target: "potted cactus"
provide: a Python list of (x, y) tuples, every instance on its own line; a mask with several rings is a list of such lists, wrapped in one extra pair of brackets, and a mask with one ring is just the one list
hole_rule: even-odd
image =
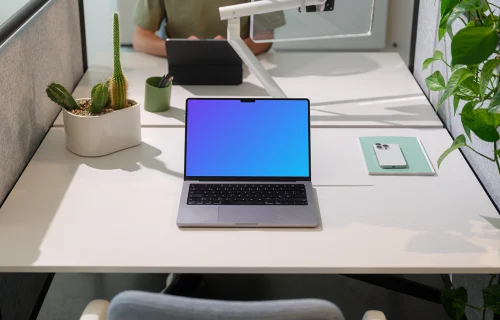
[(46, 92), (49, 98), (62, 107), (67, 148), (75, 154), (92, 157), (105, 155), (141, 144), (141, 128), (139, 103), (127, 98), (127, 81), (122, 71), (120, 59), (119, 18), (116, 12), (113, 18), (113, 42), (114, 60), (113, 73), (105, 83), (99, 83), (94, 86), (91, 93), (91, 98), (81, 99), (76, 99), (60, 84), (52, 83), (47, 87)]

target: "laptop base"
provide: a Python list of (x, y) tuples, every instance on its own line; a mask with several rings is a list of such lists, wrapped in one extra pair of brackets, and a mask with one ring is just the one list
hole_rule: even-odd
[[(225, 183), (220, 181), (216, 182), (208, 182), (184, 181), (179, 207), (179, 212), (177, 218), (177, 225), (180, 227), (245, 227), (249, 228), (256, 227), (278, 228), (282, 227), (291, 228), (314, 228), (320, 225), (318, 211), (314, 195), (315, 195), (311, 182), (299, 182), (305, 185), (308, 205), (188, 205), (189, 188), (191, 184), (220, 183)], [(290, 182), (283, 183), (266, 181), (268, 182), (241, 182), (241, 184), (270, 184), (278, 186), (281, 184), (289, 184)], [(236, 182), (227, 182), (227, 184), (233, 184)]]

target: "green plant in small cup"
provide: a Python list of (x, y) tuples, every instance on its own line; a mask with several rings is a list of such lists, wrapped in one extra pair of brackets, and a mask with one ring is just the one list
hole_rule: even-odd
[[(498, 131), (500, 124), (500, 52), (497, 48), (499, 43), (500, 21), (498, 14), (500, 7), (486, 0), (442, 0), (441, 5), (438, 37), (440, 41), (447, 35), (451, 38), (451, 49), (452, 61), (446, 61), (444, 55), (441, 51), (436, 51), (433, 56), (424, 61), (423, 68), (427, 68), (433, 63), (443, 63), (450, 69), (451, 75), (447, 82), (439, 71), (434, 72), (426, 80), (427, 87), (432, 91), (442, 91), (443, 93), (437, 105), (436, 110), (449, 98), (453, 98), (453, 110), (456, 115), (461, 100), (466, 103), (459, 114), (465, 134), (459, 135), (448, 149), (438, 158), (438, 167), (452, 151), (463, 147), (468, 148), (482, 157), (495, 163), (500, 174), (500, 135)], [(488, 155), (478, 152), (471, 144), (472, 133), (482, 140), (491, 144), (492, 153)], [(454, 35), (452, 25), (457, 21), (463, 23), (463, 27)]]

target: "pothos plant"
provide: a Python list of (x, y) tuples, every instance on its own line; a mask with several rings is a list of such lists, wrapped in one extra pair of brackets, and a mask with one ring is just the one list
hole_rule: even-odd
[(491, 275), (488, 286), (482, 290), (483, 302), (483, 306), (477, 306), (471, 305), (468, 301), (468, 293), (464, 287), (445, 289), (444, 288), (441, 294), (441, 301), (447, 314), (451, 319), (458, 320), (462, 320), (464, 316), (466, 308), (468, 307), (478, 311), (482, 312), (482, 319), (485, 320), (487, 310), (490, 310), (496, 314), (500, 314), (500, 285), (494, 283), (497, 275)]
[[(438, 35), (439, 41), (448, 35), (451, 40), (451, 61), (446, 61), (444, 54), (440, 51), (436, 51), (432, 57), (425, 60), (423, 66), (424, 70), (434, 63), (442, 63), (450, 69), (451, 75), (447, 82), (439, 70), (433, 73), (426, 79), (426, 86), (433, 91), (442, 91), (442, 95), (436, 107), (437, 110), (448, 98), (453, 98), (453, 111), (456, 116), (461, 101), (466, 102), (459, 113), (465, 134), (459, 135), (448, 149), (438, 158), (438, 167), (451, 152), (462, 147), (468, 148), (482, 157), (495, 163), (500, 174), (500, 135), (498, 129), (500, 125), (500, 53), (498, 49), (500, 28), (499, 7), (487, 0), (442, 0), (440, 8), (440, 19)], [(484, 154), (476, 150), (471, 144), (471, 137), (472, 133), (482, 140), (491, 144), (492, 153)], [(453, 25), (462, 24), (460, 30), (454, 34)]]

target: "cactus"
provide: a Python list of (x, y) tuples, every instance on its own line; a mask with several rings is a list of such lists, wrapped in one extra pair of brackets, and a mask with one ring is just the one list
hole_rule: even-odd
[(91, 95), (91, 103), (89, 111), (94, 114), (97, 114), (101, 112), (103, 108), (107, 106), (109, 99), (109, 90), (107, 85), (105, 84), (99, 83), (93, 87)]
[(120, 60), (120, 46), (119, 23), (119, 17), (117, 13), (114, 13), (113, 30), (113, 40), (114, 62), (114, 68), (113, 73), (109, 81), (109, 90), (111, 101), (111, 106), (115, 109), (121, 109), (127, 107), (127, 90), (128, 86), (127, 81), (122, 71)]
[(51, 83), (46, 89), (46, 93), (49, 98), (54, 102), (58, 104), (65, 109), (69, 111), (75, 109), (80, 109), (80, 107), (72, 96), (62, 85), (55, 83)]

